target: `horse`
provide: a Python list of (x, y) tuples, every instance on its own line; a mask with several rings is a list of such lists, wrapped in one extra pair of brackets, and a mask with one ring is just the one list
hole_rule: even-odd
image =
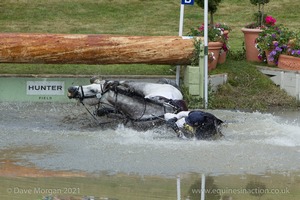
[(178, 87), (165, 79), (157, 83), (153, 83), (132, 81), (125, 81), (103, 80), (92, 78), (90, 81), (90, 85), (74, 86), (68, 87), (68, 99), (76, 99), (84, 105), (95, 106), (96, 108), (93, 115), (100, 117), (107, 116), (111, 116), (115, 119), (121, 119), (123, 124), (131, 124), (131, 127), (144, 130), (150, 128), (161, 125), (165, 123), (164, 116), (165, 113), (177, 113), (181, 111), (186, 111), (187, 107), (183, 99), (183, 96)]
[[(124, 124), (129, 127), (139, 130), (145, 130), (154, 128), (166, 124), (168, 128), (170, 124), (169, 118), (176, 118), (177, 123), (179, 130), (184, 134), (180, 134), (176, 131), (177, 136), (181, 138), (194, 138), (203, 140), (217, 139), (223, 136), (220, 129), (223, 121), (211, 114), (201, 111), (189, 111), (183, 99), (183, 97), (177, 85), (166, 79), (161, 80), (157, 83), (153, 83), (129, 81), (100, 80), (93, 77), (90, 81), (91, 85), (79, 86), (72, 86), (68, 88), (68, 97), (71, 99), (76, 99), (84, 105), (95, 106), (95, 110), (93, 114), (89, 111), (92, 116), (103, 117), (109, 117), (113, 118), (115, 123), (112, 125)], [(189, 131), (185, 130), (186, 126), (184, 126), (185, 121), (190, 125), (189, 129), (193, 126), (193, 131)], [(103, 125), (107, 123), (99, 123)]]

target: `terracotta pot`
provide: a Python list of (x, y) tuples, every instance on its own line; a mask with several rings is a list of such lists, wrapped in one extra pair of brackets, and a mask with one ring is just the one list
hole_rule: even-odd
[(291, 56), (283, 54), (282, 53), (279, 57), (278, 62), (278, 68), (290, 70), (298, 70), (299, 72), (300, 68), (300, 58), (298, 57)]
[(225, 63), (227, 55), (227, 52), (223, 51), (224, 52), (220, 53), (218, 61), (218, 64), (222, 64)]
[(269, 56), (271, 52), (271, 50), (266, 50), (265, 52), (267, 60), (268, 65), (273, 66), (277, 65), (276, 64), (274, 61), (270, 61), (269, 58)]
[(229, 31), (228, 30), (224, 30), (223, 34), (226, 35), (230, 34), (229, 33)]
[[(227, 52), (223, 51), (224, 52), (220, 52), (219, 59), (218, 60), (218, 64), (222, 64), (225, 63), (227, 55)], [(224, 30), (224, 33), (223, 33), (228, 39), (229, 35), (228, 37), (229, 34), (229, 31), (228, 30)]]
[(223, 43), (221, 42), (209, 42), (208, 45), (208, 51), (209, 53), (213, 53), (215, 58), (215, 60), (212, 60), (214, 61), (208, 63), (208, 70), (210, 71), (216, 68), (218, 62), (220, 50), (222, 47)]
[(258, 57), (259, 53), (258, 49), (255, 46), (255, 41), (259, 34), (259, 33), (263, 31), (259, 29), (254, 29), (242, 28), (242, 32), (244, 33), (245, 44), (246, 52), (246, 59), (249, 61), (262, 62)]

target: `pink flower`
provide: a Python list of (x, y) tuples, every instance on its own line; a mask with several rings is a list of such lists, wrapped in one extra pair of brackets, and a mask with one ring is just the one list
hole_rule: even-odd
[(266, 16), (265, 20), (267, 25), (271, 25), (271, 26), (275, 25), (276, 21), (276, 19), (271, 16)]
[(201, 32), (204, 31), (204, 24), (203, 24), (197, 29)]

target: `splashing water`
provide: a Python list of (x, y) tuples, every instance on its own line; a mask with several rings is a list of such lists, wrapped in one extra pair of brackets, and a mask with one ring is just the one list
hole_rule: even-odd
[[(75, 170), (95, 173), (106, 171), (113, 173), (121, 172), (154, 175), (172, 175), (189, 172), (208, 173), (259, 173), (268, 170), (295, 170), (299, 168), (300, 158), (300, 133), (299, 118), (294, 117), (293, 113), (282, 115), (263, 114), (258, 112), (251, 113), (220, 110), (208, 111), (229, 123), (223, 128), (224, 138), (216, 141), (182, 140), (176, 138), (172, 131), (164, 127), (143, 132), (133, 130), (120, 125), (115, 129), (102, 129), (94, 124), (91, 118), (82, 107), (71, 104), (61, 104), (41, 103), (35, 104), (25, 103), (21, 104), (1, 103), (1, 122), (0, 126), (1, 130), (0, 150), (15, 149), (14, 157), (20, 158), (43, 169), (64, 170)], [(39, 152), (18, 150), (25, 146), (31, 146), (45, 147), (45, 151)]]

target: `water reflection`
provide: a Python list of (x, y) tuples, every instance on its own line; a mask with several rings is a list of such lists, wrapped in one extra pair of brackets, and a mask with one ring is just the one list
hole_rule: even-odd
[[(32, 199), (47, 200), (71, 199), (76, 200), (89, 199), (150, 199), (166, 199), (201, 200), (201, 188), (202, 174), (190, 173), (188, 174), (181, 174), (179, 183), (180, 187), (178, 189), (178, 177), (141, 176), (137, 175), (120, 174), (110, 175), (106, 174), (90, 175), (83, 177), (62, 177), (57, 175), (56, 177), (24, 177), (0, 176), (0, 199)], [(271, 172), (260, 175), (252, 175), (248, 174), (238, 175), (221, 175), (217, 176), (209, 175), (205, 176), (205, 188), (204, 192), (206, 200), (258, 199), (272, 200), (295, 199), (300, 199), (300, 172), (278, 173), (269, 173)]]
[[(244, 199), (266, 199), (270, 200), (281, 199), (298, 199), (299, 195), (297, 191), (300, 187), (299, 182), (300, 180), (299, 175), (299, 171), (294, 173), (284, 173), (280, 174), (267, 173), (263, 175), (233, 175), (211, 176), (206, 176), (205, 181), (205, 189), (201, 185), (202, 179), (198, 178), (190, 187), (184, 199), (194, 200), (195, 199), (200, 200), (204, 199), (211, 200), (221, 200)], [(205, 193), (205, 198), (200, 194)]]

